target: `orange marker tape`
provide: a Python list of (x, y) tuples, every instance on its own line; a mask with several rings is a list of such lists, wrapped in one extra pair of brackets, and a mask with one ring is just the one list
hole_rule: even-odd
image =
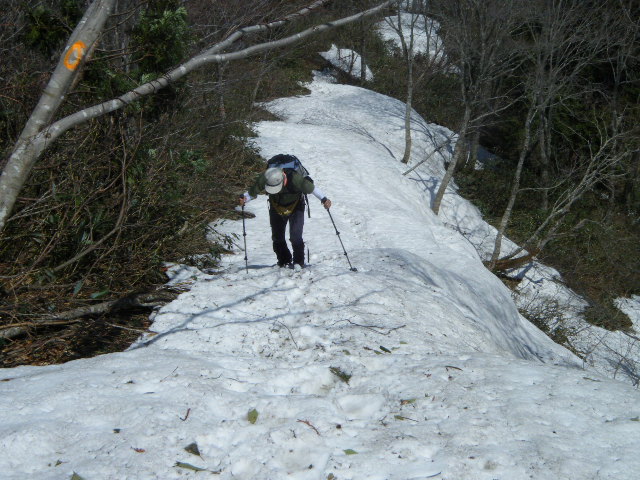
[(84, 42), (78, 41), (73, 44), (69, 49), (66, 54), (64, 58), (64, 63), (67, 68), (72, 71), (76, 69), (85, 53), (86, 46)]

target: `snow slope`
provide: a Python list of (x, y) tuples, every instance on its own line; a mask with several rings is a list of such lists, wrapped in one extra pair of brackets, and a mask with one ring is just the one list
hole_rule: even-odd
[[(172, 479), (177, 478), (358, 480), (463, 479), (634, 479), (640, 469), (640, 403), (637, 389), (580, 369), (578, 360), (519, 316), (508, 289), (485, 269), (470, 242), (434, 217), (428, 205), (442, 170), (442, 160), (430, 162), (406, 177), (401, 164), (403, 103), (360, 88), (337, 85), (320, 76), (308, 86), (310, 95), (275, 101), (266, 106), (283, 120), (257, 124), (256, 145), (265, 157), (282, 152), (297, 154), (333, 203), (332, 214), (356, 272), (351, 272), (329, 217), (314, 197), (305, 229), (312, 267), (300, 272), (277, 269), (271, 248), (266, 203), (263, 196), (246, 206), (257, 217), (246, 220), (249, 266), (247, 274), (239, 241), (237, 254), (226, 257), (219, 273), (207, 273), (175, 265), (172, 283), (190, 283), (190, 289), (156, 313), (152, 331), (127, 351), (48, 367), (24, 367), (0, 370), (0, 472), (3, 479), (71, 479), (74, 472), (85, 479)], [(415, 159), (452, 133), (415, 116)], [(242, 235), (241, 222), (227, 222), (220, 231)], [(195, 442), (199, 455), (184, 450)]]
[[(560, 331), (566, 339), (565, 343), (581, 356), (585, 366), (612, 378), (626, 381), (637, 387), (640, 383), (640, 320), (637, 313), (640, 309), (640, 301), (637, 297), (617, 299), (615, 303), (621, 311), (629, 316), (633, 326), (630, 332), (611, 331), (592, 325), (586, 321), (584, 311), (588, 302), (566, 286), (560, 272), (535, 260), (509, 274), (520, 281), (513, 295), (518, 308), (539, 321), (544, 322), (550, 331)], [(440, 217), (443, 222), (463, 235), (471, 242), (484, 260), (489, 260), (493, 252), (497, 230), (485, 221), (477, 207), (456, 194), (457, 186), (452, 182), (441, 206)], [(416, 55), (428, 53), (433, 58), (445, 59), (444, 45), (438, 34), (440, 27), (436, 20), (402, 11), (399, 16), (388, 17), (377, 25), (377, 30), (382, 39), (392, 43), (396, 48), (401, 49), (400, 31), (408, 44), (413, 26)], [(503, 237), (502, 255), (514, 252), (519, 246)], [(439, 184), (442, 175), (436, 169), (428, 172), (431, 183)], [(480, 147), (478, 163), (482, 168), (482, 162), (491, 159), (490, 153)], [(401, 7), (410, 10), (410, 2), (405, 2)], [(450, 71), (456, 72), (455, 66), (446, 66)], [(450, 138), (454, 144), (458, 137), (454, 135)]]

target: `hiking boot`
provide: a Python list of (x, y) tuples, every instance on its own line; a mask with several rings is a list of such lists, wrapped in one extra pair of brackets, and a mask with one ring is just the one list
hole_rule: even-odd
[(279, 268), (293, 268), (292, 265), (294, 265), (290, 262), (278, 262), (277, 264)]
[(307, 266), (303, 263), (294, 263), (293, 265), (292, 263), (290, 268), (291, 268), (295, 271), (299, 271), (305, 268)]

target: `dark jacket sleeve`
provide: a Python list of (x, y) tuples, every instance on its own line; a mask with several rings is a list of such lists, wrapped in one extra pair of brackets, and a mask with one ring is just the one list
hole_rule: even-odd
[(307, 177), (304, 177), (296, 172), (294, 172), (292, 176), (291, 180), (295, 189), (305, 194), (309, 194), (312, 193), (315, 187), (313, 181)]
[(265, 188), (266, 182), (266, 178), (263, 172), (257, 176), (255, 181), (253, 185), (249, 188), (248, 193), (252, 198), (256, 198)]

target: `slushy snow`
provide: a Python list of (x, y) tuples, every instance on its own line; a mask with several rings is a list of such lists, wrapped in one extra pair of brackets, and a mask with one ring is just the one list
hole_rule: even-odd
[[(635, 479), (640, 468), (640, 398), (636, 388), (583, 369), (578, 358), (555, 343), (520, 316), (508, 289), (484, 267), (472, 243), (433, 214), (429, 204), (444, 170), (439, 156), (404, 177), (403, 103), (358, 87), (339, 85), (318, 74), (305, 96), (277, 100), (264, 106), (281, 120), (258, 123), (255, 144), (265, 158), (280, 152), (298, 155), (333, 204), (331, 211), (351, 262), (359, 270), (352, 273), (329, 217), (314, 197), (304, 229), (312, 267), (298, 272), (274, 267), (266, 200), (263, 195), (246, 206), (256, 217), (246, 220), (249, 270), (245, 271), (241, 221), (225, 222), (219, 232), (239, 235), (234, 254), (225, 257), (218, 272), (204, 272), (175, 264), (170, 270), (173, 284), (190, 287), (155, 314), (152, 329), (127, 351), (45, 367), (22, 367), (0, 370), (0, 473), (6, 480), (43, 479), (144, 479), (213, 478), (223, 479), (404, 480)], [(414, 163), (452, 134), (414, 115)], [(465, 224), (465, 217), (455, 217), (455, 190), (448, 192), (447, 223)]]

